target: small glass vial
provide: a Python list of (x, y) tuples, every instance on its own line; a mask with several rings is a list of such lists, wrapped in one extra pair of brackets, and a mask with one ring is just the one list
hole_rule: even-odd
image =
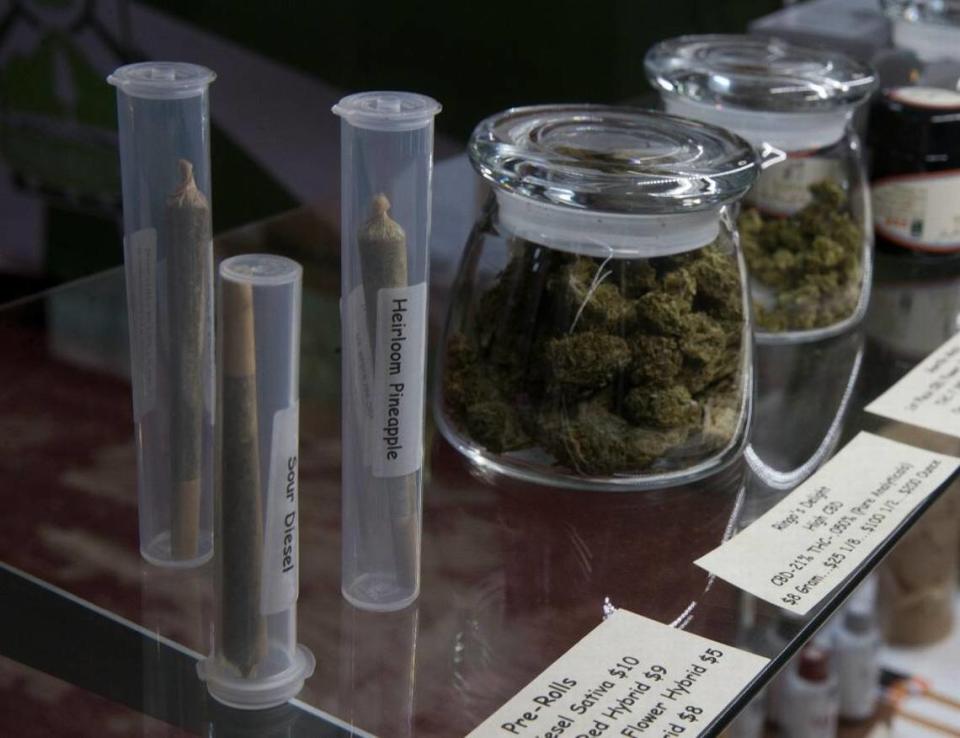
[(198, 667), (211, 695), (219, 702), (242, 709), (263, 709), (279, 705), (296, 695), (316, 667), (312, 652), (297, 643), (297, 603), (299, 588), (299, 380), (302, 267), (288, 258), (266, 254), (251, 254), (229, 258), (220, 264), (218, 287), (218, 359), (219, 393), (217, 435), (216, 555), (215, 559), (216, 611), (213, 653)]
[(839, 696), (836, 676), (831, 671), (831, 661), (829, 652), (816, 646), (807, 646), (800, 652), (795, 669), (787, 673), (782, 699), (779, 724), (780, 734), (787, 738), (835, 738), (837, 729), (839, 706)]
[(495, 190), (466, 246), (445, 328), (435, 404), (439, 428), (455, 447), (482, 467), (551, 486), (621, 490), (672, 486), (705, 477), (736, 457), (744, 444), (752, 397), (751, 339), (741, 258), (730, 208), (755, 181), (756, 155), (744, 140), (716, 127), (645, 110), (581, 105), (514, 108), (482, 121), (468, 145), (472, 164)]
[(117, 88), (120, 154), (123, 186), (124, 251), (135, 431), (137, 451), (140, 549), (144, 558), (155, 565), (196, 566), (212, 556), (213, 336), (213, 277), (208, 89), (216, 74), (202, 66), (171, 62), (146, 62), (118, 68), (107, 80)]
[(781, 41), (734, 35), (683, 36), (654, 45), (646, 55), (647, 77), (660, 92), (668, 112), (726, 127), (753, 143), (763, 160), (763, 170), (738, 215), (741, 242), (750, 275), (757, 341), (780, 343), (819, 339), (843, 332), (861, 321), (868, 305), (872, 265), (872, 234), (869, 197), (861, 145), (851, 123), (856, 108), (867, 99), (877, 84), (872, 69), (841, 54), (794, 46)]
[(837, 663), (840, 697), (839, 713), (841, 718), (849, 720), (866, 720), (873, 715), (877, 705), (880, 689), (880, 671), (879, 652), (881, 645), (881, 634), (871, 611), (852, 607), (846, 609), (840, 622), (834, 633), (834, 651)]

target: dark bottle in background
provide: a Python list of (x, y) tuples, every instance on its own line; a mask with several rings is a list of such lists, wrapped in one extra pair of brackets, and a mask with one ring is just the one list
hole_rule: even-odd
[(929, 87), (899, 87), (885, 91), (876, 101), (871, 112), (869, 142), (873, 154), (871, 178), (875, 240), (878, 252), (938, 261), (946, 257), (960, 258), (960, 92)]

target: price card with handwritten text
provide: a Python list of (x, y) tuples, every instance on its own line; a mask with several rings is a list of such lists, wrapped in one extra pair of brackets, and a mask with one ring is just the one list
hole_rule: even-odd
[(660, 623), (625, 610), (618, 610), (581, 640), (470, 734), (468, 738), (587, 738), (623, 736), (629, 738), (699, 735), (766, 666), (766, 659)]
[(960, 437), (960, 333), (941, 346), (865, 409), (870, 413), (951, 436)]
[(731, 539), (694, 563), (757, 597), (804, 616), (887, 539), (900, 523), (957, 471), (960, 459), (931, 452), (864, 432), (858, 435), (823, 467), (769, 511)]

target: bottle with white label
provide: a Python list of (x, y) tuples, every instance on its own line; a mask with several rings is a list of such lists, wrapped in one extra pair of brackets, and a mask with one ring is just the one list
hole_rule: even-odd
[[(786, 610), (779, 610), (777, 619), (772, 627), (766, 632), (766, 655), (780, 654), (798, 636), (805, 619), (801, 616)], [(774, 724), (780, 724), (782, 712), (783, 698), (789, 675), (795, 671), (797, 663), (796, 657), (789, 660), (771, 680), (767, 690), (767, 720)]]
[(788, 673), (783, 691), (779, 724), (780, 734), (786, 738), (832, 738), (836, 735), (839, 706), (839, 696), (836, 677), (831, 673), (829, 653), (815, 646), (807, 646), (799, 655), (795, 669)]
[(341, 119), (341, 208), (342, 470), (342, 595), (355, 606), (372, 610), (399, 610), (412, 603), (419, 594), (426, 338), (427, 330), (427, 295), (434, 118), (441, 106), (428, 96), (402, 92), (364, 92), (345, 97), (332, 109)]
[(220, 265), (218, 285), (218, 419), (216, 431), (218, 470), (216, 496), (215, 617), (213, 653), (197, 667), (211, 694), (219, 702), (242, 709), (262, 709), (281, 704), (296, 695), (315, 668), (315, 659), (307, 648), (297, 644), (297, 603), (299, 587), (299, 381), (302, 267), (281, 255), (251, 254), (229, 258)]
[(930, 87), (899, 87), (885, 92), (875, 103), (871, 112), (869, 142), (873, 153), (871, 179), (874, 228), (878, 250), (920, 259), (960, 258), (960, 92)]
[(838, 674), (840, 694), (840, 717), (851, 720), (864, 720), (872, 716), (875, 710), (879, 694), (879, 680), (880, 676), (879, 653), (881, 642), (880, 632), (870, 611), (849, 607), (834, 632), (834, 648)]

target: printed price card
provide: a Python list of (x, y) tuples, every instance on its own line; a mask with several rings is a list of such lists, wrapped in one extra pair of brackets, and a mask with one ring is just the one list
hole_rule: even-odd
[(625, 610), (617, 610), (476, 729), (467, 738), (594, 738), (600, 736), (635, 738), (699, 735), (765, 666), (766, 659), (660, 623)]
[(866, 408), (867, 412), (951, 436), (960, 437), (960, 334), (957, 334), (930, 355), (893, 386)]
[(926, 451), (862, 431), (820, 470), (736, 536), (694, 563), (754, 595), (800, 615), (806, 614), (872, 553), (921, 502), (948, 480), (960, 465), (960, 459)]

